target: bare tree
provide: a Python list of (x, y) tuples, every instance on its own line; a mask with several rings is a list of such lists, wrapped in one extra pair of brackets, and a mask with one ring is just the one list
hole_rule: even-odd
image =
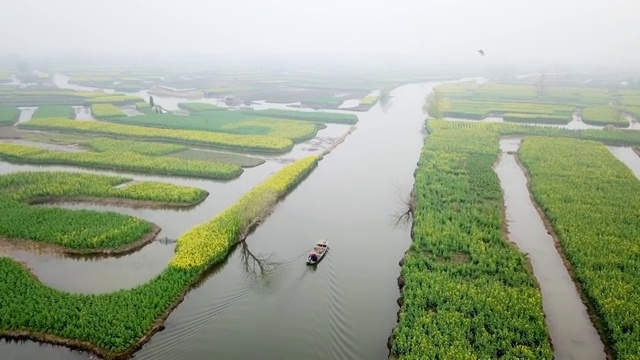
[(425, 103), (423, 106), (423, 112), (436, 119), (442, 119), (446, 110), (446, 104), (441, 92), (435, 90), (427, 96)]
[(242, 227), (239, 236), (240, 241), (244, 241), (251, 231), (254, 228), (268, 216), (273, 211), (273, 205), (278, 201), (277, 194), (271, 192), (264, 192), (255, 195), (259, 197), (259, 201), (252, 200), (251, 202), (245, 202), (237, 205), (241, 207), (239, 210), (245, 222)]
[(415, 193), (413, 188), (408, 195), (403, 191), (402, 192), (398, 187), (396, 191), (397, 198), (400, 204), (399, 208), (394, 212), (392, 217), (394, 226), (409, 226), (412, 222), (416, 207), (416, 202)]

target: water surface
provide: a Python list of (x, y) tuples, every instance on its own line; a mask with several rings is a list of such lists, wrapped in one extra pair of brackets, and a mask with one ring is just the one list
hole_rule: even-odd
[(555, 246), (555, 241), (548, 232), (530, 197), (527, 185), (527, 180), (514, 155), (506, 152), (514, 152), (518, 150), (522, 138), (510, 137), (501, 140), (500, 145), (503, 152), (495, 170), (499, 178), (504, 195), (505, 208), (509, 237), (529, 259), (541, 290), (544, 313), (554, 349), (554, 357), (558, 360), (602, 360), (606, 358), (603, 344), (589, 317), (585, 306)]

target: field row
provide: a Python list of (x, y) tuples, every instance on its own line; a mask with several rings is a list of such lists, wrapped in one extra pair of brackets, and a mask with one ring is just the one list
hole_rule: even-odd
[(215, 111), (213, 112), (204, 112), (189, 116), (170, 114), (152, 114), (128, 117), (123, 114), (110, 116), (100, 116), (96, 114), (96, 117), (107, 118), (106, 121), (129, 125), (174, 129), (205, 131), (243, 135), (256, 135), (277, 137), (290, 139), (295, 142), (300, 142), (313, 138), (317, 134), (318, 126), (312, 123), (282, 119), (262, 118), (240, 115), (230, 119), (224, 116), (217, 116), (224, 111)]
[(552, 118), (557, 121), (563, 120), (565, 124), (569, 122), (574, 108), (570, 106), (547, 104), (539, 104), (519, 102), (498, 102), (480, 101), (458, 100), (446, 100), (444, 106), (445, 108), (444, 115), (448, 117), (476, 119), (483, 119), (492, 114), (518, 114), (527, 115), (531, 117), (542, 115)]
[[(537, 86), (521, 85), (511, 85), (492, 83), (477, 84), (472, 82), (461, 84), (444, 84), (436, 87), (441, 99), (441, 108), (443, 116), (468, 119), (483, 119), (492, 114), (501, 115), (505, 121), (550, 124), (567, 124), (572, 118), (571, 114), (575, 108), (583, 109), (583, 119), (585, 123), (602, 126), (609, 125), (620, 127), (627, 127), (628, 123), (622, 116), (623, 112), (635, 113), (635, 106), (640, 106), (640, 91), (632, 90), (622, 90), (618, 91), (594, 88), (573, 88), (549, 87), (541, 84)], [(436, 112), (430, 111), (431, 116), (436, 117), (440, 116)]]
[(601, 144), (588, 141), (541, 138), (526, 138), (523, 142), (519, 154), (531, 177), (532, 193), (552, 224), (564, 252), (573, 269), (576, 279), (584, 290), (596, 313), (612, 346), (616, 359), (637, 359), (640, 346), (640, 298), (637, 290), (640, 286), (640, 184), (637, 178)]
[(58, 246), (74, 251), (94, 251), (102, 249), (115, 249), (135, 242), (152, 231), (152, 225), (135, 217), (110, 212), (76, 211), (66, 209), (42, 207), (27, 205), (32, 200), (52, 198), (79, 199), (88, 197), (105, 199), (110, 198), (124, 199), (136, 201), (150, 201), (169, 206), (193, 204), (201, 201), (208, 195), (204, 190), (163, 183), (149, 182), (137, 182), (121, 188), (115, 187), (131, 180), (126, 178), (88, 174), (53, 172), (27, 172), (0, 176), (0, 216), (3, 220), (0, 224), (0, 237), (15, 239), (25, 239)]
[(147, 283), (128, 290), (123, 290), (101, 295), (89, 295), (65, 293), (45, 286), (35, 279), (16, 261), (6, 258), (0, 258), (0, 270), (3, 275), (0, 279), (0, 300), (3, 305), (0, 309), (0, 332), (6, 336), (16, 335), (18, 331), (28, 331), (33, 339), (46, 340), (41, 334), (47, 334), (50, 338), (75, 340), (82, 343), (81, 347), (97, 352), (103, 356), (126, 355), (131, 353), (147, 334), (158, 330), (164, 318), (209, 267), (223, 259), (229, 250), (256, 220), (268, 213), (267, 209), (275, 205), (276, 200), (284, 195), (313, 169), (318, 157), (308, 157), (287, 166), (274, 174), (263, 183), (246, 194), (235, 204), (224, 210), (209, 221), (190, 230), (179, 238), (175, 254), (169, 266), (159, 275)]
[(242, 135), (189, 130), (173, 130), (91, 121), (82, 122), (63, 118), (42, 118), (40, 119), (33, 119), (18, 126), (28, 129), (49, 130), (76, 133), (92, 133), (128, 137), (142, 140), (175, 142), (187, 144), (218, 147), (249, 151), (249, 150), (271, 152), (285, 152), (293, 148), (293, 143), (290, 139), (278, 137), (255, 135)]
[(449, 122), (434, 122), (423, 148), (416, 173), (413, 242), (405, 256), (401, 272), (404, 284), (402, 289), (403, 301), (398, 324), (393, 334), (392, 356), (409, 359), (491, 359), (495, 358), (540, 359), (553, 359), (553, 354), (545, 324), (541, 296), (523, 255), (508, 242), (503, 233), (502, 197), (498, 178), (491, 168), (498, 156), (498, 133), (482, 127), (455, 126), (439, 127)]
[(18, 90), (0, 90), (0, 105), (27, 106), (60, 105), (89, 105), (101, 103), (106, 103), (118, 105), (134, 104), (145, 100), (137, 96), (130, 96), (118, 93), (91, 92), (83, 91), (61, 90), (28, 90), (20, 89)]
[(3, 126), (12, 125), (18, 120), (20, 113), (19, 109), (15, 107), (11, 106), (0, 106), (0, 126)]
[(572, 138), (597, 141), (608, 144), (627, 146), (640, 145), (640, 132), (623, 130), (605, 131), (592, 129), (582, 130), (574, 130), (551, 127), (544, 127), (532, 125), (525, 125), (505, 123), (484, 123), (466, 122), (444, 121), (429, 120), (429, 124), (437, 124), (438, 128), (451, 130), (460, 129), (468, 129), (481, 131), (485, 129), (494, 131), (501, 135), (533, 135)]
[(94, 140), (87, 143), (100, 152), (76, 152), (48, 150), (26, 145), (7, 143), (0, 143), (0, 158), (7, 161), (23, 163), (71, 165), (102, 169), (126, 171), (154, 174), (198, 177), (218, 179), (230, 179), (238, 176), (243, 172), (239, 165), (216, 163), (208, 161), (179, 159), (174, 157), (142, 155), (138, 152), (157, 153), (167, 152), (174, 149), (163, 150), (161, 146), (153, 146), (148, 149), (143, 148), (144, 143), (131, 142), (130, 148), (115, 149), (113, 143), (107, 140)]
[(640, 90), (618, 90), (598, 88), (578, 87), (560, 87), (545, 83), (550, 80), (540, 79), (537, 85), (517, 85), (494, 83), (471, 83), (445, 84), (438, 86), (437, 90), (443, 93), (445, 97), (458, 99), (478, 101), (525, 102), (544, 104), (553, 104), (568, 105), (572, 107), (583, 107), (607, 105), (611, 103), (628, 104), (634, 102), (640, 95)]

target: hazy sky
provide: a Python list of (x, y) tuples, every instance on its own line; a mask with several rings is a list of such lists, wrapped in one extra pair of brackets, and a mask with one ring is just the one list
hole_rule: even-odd
[(597, 63), (640, 63), (640, 0), (385, 0), (348, 1), (344, 0), (239, 0), (215, 1), (119, 0), (99, 1), (77, 0), (2, 0), (0, 15), (0, 56), (14, 51), (19, 54), (81, 51), (132, 55), (153, 52), (156, 56), (185, 53), (272, 55), (276, 54), (359, 55), (383, 55), (400, 59), (423, 59), (434, 62), (459, 61), (477, 61), (477, 48), (483, 48), (487, 54), (482, 61), (529, 61)]

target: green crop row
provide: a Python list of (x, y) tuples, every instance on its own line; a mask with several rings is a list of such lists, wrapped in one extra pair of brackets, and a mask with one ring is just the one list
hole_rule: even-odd
[(508, 123), (483, 123), (467, 122), (445, 121), (429, 120), (428, 124), (437, 124), (438, 128), (453, 129), (458, 129), (463, 128), (483, 130), (488, 129), (496, 132), (502, 135), (532, 135), (573, 138), (598, 141), (608, 144), (621, 145), (625, 146), (634, 145), (640, 145), (640, 132), (635, 131), (623, 130), (604, 131), (595, 129), (581, 130), (573, 130), (549, 126), (527, 125), (523, 125)]
[[(235, 204), (224, 210), (209, 221), (190, 230), (179, 238), (175, 256), (166, 270), (147, 283), (134, 288), (98, 295), (71, 294), (59, 291), (43, 285), (30, 275), (26, 269), (12, 259), (0, 258), (0, 301), (3, 305), (0, 309), (0, 334), (11, 336), (16, 331), (27, 331), (35, 340), (69, 339), (84, 342), (83, 347), (107, 357), (128, 357), (135, 348), (150, 332), (157, 331), (163, 317), (196, 282), (209, 267), (223, 259), (229, 250), (258, 218), (265, 216), (267, 209), (275, 205), (276, 200), (285, 195), (312, 170), (317, 162), (318, 157), (308, 157), (285, 167), (245, 195)], [(48, 334), (46, 339), (39, 334)]]
[(98, 152), (131, 152), (143, 155), (156, 156), (162, 156), (186, 150), (188, 148), (182, 145), (162, 143), (133, 141), (129, 140), (118, 140), (110, 138), (98, 137), (91, 137), (54, 133), (35, 133), (25, 136), (26, 140), (46, 143), (72, 145), (80, 144)]
[(0, 106), (0, 126), (12, 125), (13, 124), (18, 120), (20, 114), (20, 110), (17, 108), (13, 106)]
[(31, 106), (54, 105), (89, 105), (95, 103), (132, 104), (144, 100), (136, 96), (127, 96), (123, 94), (98, 92), (59, 90), (30, 90), (18, 89), (16, 90), (0, 90), (0, 104), (4, 104), (16, 106)]
[(329, 112), (323, 111), (301, 111), (278, 109), (267, 109), (263, 110), (242, 110), (239, 112), (256, 117), (262, 117), (281, 118), (314, 122), (345, 124), (351, 125), (358, 123), (358, 117), (354, 114)]
[(114, 187), (131, 180), (120, 177), (58, 172), (29, 172), (0, 175), (0, 219), (0, 236), (13, 239), (24, 239), (61, 246), (65, 248), (80, 251), (90, 251), (100, 249), (112, 249), (133, 243), (152, 230), (151, 224), (133, 217), (111, 212), (79, 211), (57, 208), (30, 206), (27, 202), (43, 198), (79, 198), (86, 197), (113, 198), (160, 202), (168, 205), (197, 203), (208, 195), (204, 190), (168, 184), (151, 182), (142, 182), (119, 188)]
[(89, 147), (93, 150), (99, 152), (132, 152), (138, 154), (152, 156), (161, 156), (171, 154), (188, 149), (184, 146), (175, 144), (157, 143), (149, 143), (137, 141), (117, 140), (106, 138), (93, 138), (84, 140), (81, 142)]
[(206, 103), (179, 103), (178, 106), (181, 110), (182, 109), (186, 110), (190, 112), (215, 111), (220, 110), (225, 110), (225, 109), (212, 104)]
[(545, 324), (541, 296), (523, 255), (503, 236), (502, 196), (498, 178), (492, 168), (499, 154), (498, 133), (482, 127), (440, 126), (443, 122), (433, 122), (423, 148), (416, 173), (413, 242), (405, 256), (401, 271), (404, 282), (402, 290), (403, 298), (398, 324), (392, 336), (392, 357), (407, 359), (553, 359), (553, 354)]
[(282, 152), (290, 150), (293, 146), (291, 139), (269, 136), (231, 134), (190, 130), (174, 130), (98, 122), (80, 122), (72, 120), (57, 118), (47, 118), (45, 119), (34, 119), (19, 126), (29, 129), (36, 129), (60, 131), (79, 133), (88, 133), (103, 134), (115, 136), (122, 136), (146, 140), (169, 141), (207, 146), (230, 148), (242, 150), (253, 150), (275, 152)]
[(544, 79), (536, 85), (517, 85), (493, 83), (474, 83), (444, 84), (437, 87), (437, 90), (443, 93), (446, 98), (480, 101), (505, 102), (523, 102), (545, 104), (552, 104), (569, 105), (579, 107), (599, 105), (605, 105), (612, 101), (615, 101), (619, 95), (612, 90), (596, 88), (582, 88), (560, 87), (554, 86), (544, 82), (550, 81)]
[(619, 127), (626, 127), (630, 124), (621, 116), (621, 114), (617, 108), (612, 106), (601, 106), (599, 107), (589, 107), (584, 109), (582, 113), (582, 119), (584, 123), (595, 125), (613, 125)]
[(450, 117), (476, 119), (484, 119), (492, 113), (517, 113), (541, 115), (552, 115), (562, 117), (570, 118), (574, 107), (562, 105), (544, 104), (513, 102), (498, 102), (480, 101), (458, 100), (449, 100), (444, 103), (445, 110), (444, 115)]
[(598, 316), (612, 345), (615, 359), (638, 359), (640, 343), (640, 301), (638, 290), (640, 284), (640, 181), (601, 144), (586, 141), (542, 138), (528, 138), (523, 141), (519, 154), (531, 177), (532, 194), (553, 225), (561, 246), (574, 271), (576, 279), (584, 289)]
[(116, 117), (125, 116), (125, 113), (120, 110), (117, 106), (110, 104), (95, 104), (91, 105), (91, 109), (92, 115), (96, 118), (111, 118)]
[(127, 104), (134, 104), (139, 102), (143, 100), (143, 99), (137, 96), (115, 95), (111, 95), (107, 96), (91, 97), (85, 99), (85, 103), (90, 104), (116, 104), (120, 105)]
[(167, 114), (152, 114), (140, 116), (128, 117), (118, 117), (107, 121), (131, 125), (159, 127), (161, 128), (209, 131), (224, 133), (244, 135), (261, 135), (292, 139), (295, 143), (313, 138), (316, 134), (318, 129), (315, 124), (304, 122), (288, 120), (282, 120), (267, 118), (247, 118), (232, 120), (228, 120), (214, 114), (223, 113), (225, 111), (213, 111), (190, 116)]
[(536, 114), (514, 113), (506, 113), (502, 116), (504, 121), (512, 122), (525, 123), (557, 124), (561, 125), (565, 125), (569, 123), (572, 119), (571, 115), (554, 115)]
[(37, 108), (32, 117), (33, 118), (59, 117), (73, 119), (75, 115), (75, 111), (71, 106), (57, 105), (44, 105), (46, 106), (41, 106)]
[(170, 157), (158, 157), (142, 155), (125, 148), (116, 151), (113, 144), (102, 140), (94, 140), (88, 144), (105, 152), (74, 152), (47, 150), (36, 147), (9, 143), (0, 143), (0, 158), (13, 162), (24, 162), (40, 164), (49, 164), (72, 165), (94, 168), (167, 175), (187, 176), (220, 179), (229, 179), (237, 177), (242, 173), (242, 169), (236, 164), (227, 164), (196, 160), (187, 160)]

